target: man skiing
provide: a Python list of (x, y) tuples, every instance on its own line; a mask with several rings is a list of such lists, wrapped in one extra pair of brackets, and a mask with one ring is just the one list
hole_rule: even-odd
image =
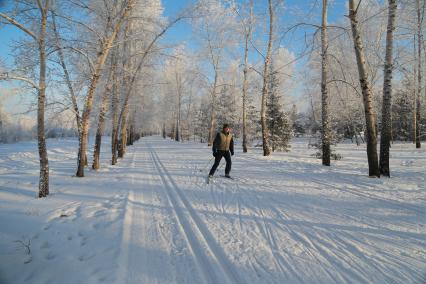
[(213, 156), (215, 157), (215, 161), (209, 173), (209, 178), (212, 178), (223, 156), (226, 161), (225, 173), (225, 177), (230, 178), (231, 164), (232, 164), (231, 159), (231, 155), (234, 155), (234, 146), (233, 137), (229, 130), (231, 130), (228, 124), (224, 124), (223, 127), (222, 132), (218, 133), (215, 138), (212, 146)]

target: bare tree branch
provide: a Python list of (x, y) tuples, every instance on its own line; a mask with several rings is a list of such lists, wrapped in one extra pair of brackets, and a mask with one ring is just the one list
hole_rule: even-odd
[(16, 20), (3, 13), (0, 13), (0, 17), (4, 18), (5, 19), (11, 24), (15, 26), (23, 31), (30, 36), (35, 40), (39, 39), (38, 38), (35, 33), (31, 31), (25, 27), (20, 23)]
[(10, 80), (14, 80), (21, 81), (25, 82), (29, 84), (34, 88), (37, 90), (39, 90), (39, 88), (37, 84), (33, 81), (27, 78), (15, 75), (10, 75), (10, 74), (6, 72), (7, 73), (0, 73), (0, 80), (6, 80), (4, 81)]

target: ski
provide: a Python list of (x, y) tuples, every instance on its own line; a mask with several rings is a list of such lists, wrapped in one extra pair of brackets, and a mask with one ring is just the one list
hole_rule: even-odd
[[(212, 181), (213, 183), (214, 177), (211, 177), (207, 176), (206, 179), (206, 184), (210, 184)], [(224, 175), (218, 175), (218, 177), (231, 180), (235, 181), (236, 179), (232, 177), (227, 177)]]
[(222, 175), (219, 176), (226, 179), (235, 180), (233, 177)]

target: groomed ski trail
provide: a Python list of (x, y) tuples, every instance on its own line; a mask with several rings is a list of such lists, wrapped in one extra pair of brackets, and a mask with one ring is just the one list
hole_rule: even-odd
[(202, 275), (203, 279), (206, 283), (242, 283), (237, 273), (233, 268), (233, 264), (228, 260), (222, 248), (217, 243), (204, 223), (197, 214), (180, 189), (175, 182), (155, 151), (153, 147), (149, 145), (151, 158), (163, 182), (165, 190), (174, 211), (182, 232), (186, 237), (189, 246), (197, 261), (198, 267)]

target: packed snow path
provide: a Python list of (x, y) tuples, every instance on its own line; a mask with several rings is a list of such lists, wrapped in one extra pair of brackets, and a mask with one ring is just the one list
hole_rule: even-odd
[[(263, 157), (256, 148), (246, 155), (237, 150), (233, 159), (232, 180), (216, 177), (211, 184), (206, 184), (206, 176), (210, 165), (211, 151), (205, 144), (179, 143), (157, 137), (146, 137), (130, 148), (126, 158), (114, 167), (109, 166), (98, 172), (89, 171), (83, 180), (71, 176), (75, 164), (73, 143), (56, 142), (50, 153), (53, 187), (58, 189), (46, 200), (33, 199), (28, 192), (34, 191), (38, 165), (25, 146), (10, 154), (10, 149), (0, 148), (0, 158), (9, 163), (1, 166), (0, 187), (0, 281), (43, 283), (182, 283), (426, 283), (426, 152), (412, 148), (411, 144), (393, 145), (391, 162), (392, 178), (372, 179), (367, 177), (365, 148), (342, 144), (337, 150), (345, 157), (329, 168), (321, 166), (319, 161), (310, 157), (305, 141), (293, 144), (290, 153), (276, 153), (271, 157)], [(23, 249), (11, 250), (12, 242), (20, 239), (24, 243), (30, 239), (32, 248), (30, 257)], [(108, 155), (109, 144), (104, 146), (104, 158)], [(18, 174), (25, 179), (20, 183), (15, 179)], [(224, 174), (222, 165), (216, 175)]]

